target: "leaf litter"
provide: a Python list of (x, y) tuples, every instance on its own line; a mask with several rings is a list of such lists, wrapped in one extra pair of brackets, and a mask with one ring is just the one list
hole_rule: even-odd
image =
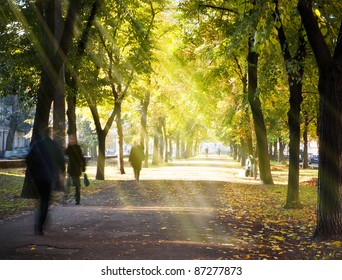
[[(301, 195), (306, 198), (301, 209), (285, 209), (286, 186), (280, 185), (269, 186), (219, 182), (197, 181), (162, 181), (142, 181), (138, 184), (131, 181), (112, 181), (110, 185), (102, 186), (97, 194), (92, 194), (92, 198), (88, 198), (89, 203), (99, 195), (103, 198), (100, 202), (107, 205), (120, 206), (140, 206), (161, 208), (166, 207), (169, 211), (159, 211), (159, 215), (165, 216), (163, 223), (159, 225), (159, 230), (168, 234), (168, 240), (202, 242), (220, 250), (223, 259), (342, 259), (341, 240), (320, 241), (313, 238), (316, 221), (315, 195), (312, 186), (301, 186)], [(185, 222), (180, 220), (188, 211), (193, 211), (193, 218), (189, 218)], [(193, 230), (181, 230), (184, 223), (189, 227), (193, 226)], [(149, 234), (145, 237), (153, 238), (153, 234)], [(170, 211), (175, 207), (178, 211)]]

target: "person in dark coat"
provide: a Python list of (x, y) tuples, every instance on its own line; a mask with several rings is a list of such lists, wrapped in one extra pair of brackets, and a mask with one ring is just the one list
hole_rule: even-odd
[(37, 217), (34, 227), (35, 234), (40, 235), (44, 234), (43, 230), (46, 220), (52, 191), (54, 186), (58, 186), (59, 175), (65, 172), (65, 164), (64, 155), (62, 150), (56, 141), (53, 140), (53, 128), (47, 128), (44, 137), (34, 142), (31, 149), (26, 158), (26, 162), (28, 171), (29, 172), (38, 194), (39, 202), (40, 200)]
[(134, 171), (134, 175), (137, 182), (139, 181), (140, 173), (140, 172), (142, 168), (142, 162), (144, 161), (145, 157), (144, 150), (142, 146), (140, 145), (137, 145), (133, 146), (130, 152), (129, 159), (129, 160)]
[(77, 142), (77, 138), (76, 135), (72, 134), (70, 135), (69, 136), (69, 143), (67, 148), (66, 149), (65, 153), (68, 157), (68, 165), (67, 172), (69, 176), (70, 185), (75, 186), (76, 191), (75, 192), (75, 197), (76, 205), (80, 205), (80, 195), (81, 197), (80, 190), (81, 185), (80, 182), (80, 176), (85, 170), (86, 163), (81, 149)]

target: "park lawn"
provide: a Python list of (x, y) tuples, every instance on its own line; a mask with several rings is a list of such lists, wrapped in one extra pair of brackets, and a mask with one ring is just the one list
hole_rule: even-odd
[(35, 201), (21, 198), (21, 192), (24, 180), (25, 169), (21, 168), (16, 168), (14, 169), (0, 169), (0, 219), (6, 218), (26, 211), (31, 210), (35, 207)]

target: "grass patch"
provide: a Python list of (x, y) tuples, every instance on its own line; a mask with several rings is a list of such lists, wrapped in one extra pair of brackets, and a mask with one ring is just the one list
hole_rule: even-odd
[(9, 216), (17, 214), (34, 208), (35, 204), (34, 200), (25, 199), (21, 198), (21, 192), (24, 180), (25, 169), (21, 168), (17, 168), (13, 169), (6, 169), (0, 171), (0, 218), (5, 218)]

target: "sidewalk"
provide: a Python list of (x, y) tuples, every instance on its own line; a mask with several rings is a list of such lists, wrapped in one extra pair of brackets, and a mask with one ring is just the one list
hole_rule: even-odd
[[(234, 252), (233, 245), (229, 245), (230, 237), (229, 230), (226, 225), (220, 224), (216, 214), (217, 210), (208, 197), (201, 193), (201, 189), (212, 188), (215, 193), (216, 187), (237, 176), (238, 170), (229, 167), (229, 163), (225, 156), (220, 158), (204, 158), (186, 162), (182, 166), (178, 163), (167, 167), (143, 169), (139, 185), (129, 180), (130, 172), (126, 175), (126, 181), (116, 182), (115, 185), (89, 197), (83, 197), (81, 206), (69, 205), (58, 205), (50, 208), (50, 214), (49, 223), (44, 236), (34, 236), (33, 230), (34, 213), (25, 213), (0, 223), (0, 259), (72, 259), (76, 260), (91, 259), (141, 259), (145, 260), (152, 259), (166, 260), (171, 259), (209, 259), (230, 258)], [(158, 185), (161, 191), (158, 195), (154, 193), (148, 194), (150, 185)], [(168, 192), (162, 193), (164, 183), (174, 190), (173, 194)], [(187, 199), (188, 193), (191, 193), (191, 198)]]

